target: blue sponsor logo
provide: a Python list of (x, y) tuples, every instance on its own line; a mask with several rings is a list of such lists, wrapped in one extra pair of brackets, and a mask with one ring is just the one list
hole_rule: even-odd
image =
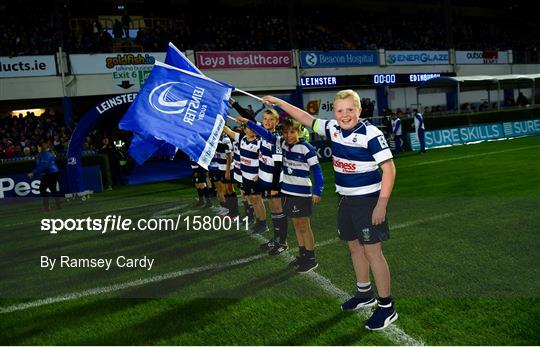
[(504, 137), (504, 132), (501, 123), (492, 124), (476, 126), (472, 126), (464, 127), (459, 129), (462, 144), (463, 143), (475, 142), (492, 139), (496, 139)]
[(300, 54), (301, 67), (305, 68), (324, 67), (333, 67), (356, 66), (373, 66), (378, 65), (378, 55), (376, 51), (301, 51)]
[(407, 52), (387, 52), (386, 57), (386, 63), (389, 65), (428, 65), (449, 64), (449, 57), (448, 52), (442, 51), (425, 52), (419, 51), (411, 51)]
[[(434, 130), (425, 132), (425, 138), (426, 148), (440, 147), (445, 146), (497, 139), (508, 137), (524, 136), (531, 135), (540, 134), (540, 120), (527, 120), (524, 121), (488, 124), (447, 129)], [(418, 139), (415, 133), (409, 133), (409, 137), (412, 150), (417, 150), (420, 148)]]
[(530, 120), (514, 122), (509, 122), (503, 123), (504, 132), (505, 136), (510, 137), (532, 135), (540, 133), (540, 120)]

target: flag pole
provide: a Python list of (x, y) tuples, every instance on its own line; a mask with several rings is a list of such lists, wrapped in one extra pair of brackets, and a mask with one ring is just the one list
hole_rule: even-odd
[(261, 102), (262, 103), (264, 103), (263, 99), (252, 94), (237, 88), (235, 88), (235, 91), (237, 91), (241, 93), (251, 97)]

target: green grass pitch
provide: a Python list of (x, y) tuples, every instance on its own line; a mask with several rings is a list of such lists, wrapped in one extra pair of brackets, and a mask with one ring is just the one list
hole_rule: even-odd
[[(392, 330), (370, 333), (362, 325), (370, 310), (344, 314), (340, 310), (341, 298), (354, 291), (355, 279), (346, 244), (337, 240), (336, 217), (337, 199), (334, 194), (332, 166), (324, 162), (325, 190), (321, 203), (315, 207), (312, 224), (317, 244), (318, 269), (311, 275), (298, 275), (286, 268), (286, 256), (269, 257), (258, 250), (259, 241), (244, 231), (230, 230), (188, 231), (183, 221), (176, 231), (139, 231), (98, 233), (82, 231), (66, 231), (53, 235), (40, 230), (41, 218), (101, 218), (113, 214), (134, 219), (184, 216), (211, 215), (209, 211), (193, 209), (195, 192), (190, 182), (171, 182), (124, 187), (92, 196), (89, 200), (65, 203), (62, 210), (42, 213), (39, 199), (0, 205), (0, 345), (397, 345), (417, 342), (432, 345), (538, 345), (540, 341), (540, 236), (540, 140), (539, 136), (432, 150), (425, 155), (405, 154), (395, 159), (397, 178), (388, 213), (392, 238), (383, 245), (392, 275), (392, 290), (399, 316)], [(152, 270), (127, 269), (40, 269), (41, 255), (101, 258), (119, 256), (156, 258)], [(291, 223), (289, 230), (290, 255), (296, 255), (296, 243)]]

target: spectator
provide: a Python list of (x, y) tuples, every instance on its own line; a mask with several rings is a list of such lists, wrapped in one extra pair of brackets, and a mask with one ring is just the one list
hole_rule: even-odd
[(122, 27), (126, 39), (129, 39), (130, 37), (129, 33), (130, 27), (130, 25), (132, 21), (131, 17), (128, 15), (127, 11), (125, 11), (121, 19)]
[(40, 145), (39, 150), (40, 154), (36, 160), (36, 168), (27, 176), (32, 179), (35, 176), (40, 178), (40, 186), (39, 188), (40, 194), (43, 200), (43, 207), (44, 211), (49, 211), (49, 202), (47, 189), (51, 190), (52, 195), (55, 199), (56, 208), (60, 210), (61, 206), (60, 197), (57, 190), (57, 185), (59, 174), (59, 170), (56, 164), (54, 155), (50, 150), (50, 143), (47, 141), (43, 141)]
[(523, 92), (519, 92), (518, 99), (517, 97), (516, 103), (518, 106), (523, 107), (529, 104), (529, 103), (528, 99), (524, 96)]
[(420, 149), (419, 154), (421, 155), (425, 154), (425, 128), (423, 115), (416, 109), (413, 110), (414, 123), (415, 129), (420, 146)]
[(516, 104), (516, 102), (513, 96), (514, 95), (509, 95), (506, 99), (504, 103), (504, 106), (515, 106)]
[(108, 156), (109, 161), (111, 170), (111, 174), (114, 186), (119, 186), (124, 184), (121, 169), (120, 161), (121, 157), (120, 153), (114, 144), (110, 140), (106, 137), (102, 139), (102, 146), (99, 152)]
[(113, 33), (114, 39), (122, 39), (123, 35), (123, 27), (121, 22), (116, 19), (115, 20), (113, 26)]
[(395, 153), (401, 153), (402, 149), (401, 150), (402, 138), (401, 140), (402, 134), (401, 121), (399, 118), (397, 113), (392, 113), (391, 122), (391, 139), (394, 141), (395, 145)]

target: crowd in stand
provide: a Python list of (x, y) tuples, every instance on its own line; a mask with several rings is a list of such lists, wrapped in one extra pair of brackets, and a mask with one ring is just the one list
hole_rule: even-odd
[[(51, 150), (58, 154), (65, 154), (68, 148), (69, 142), (72, 132), (72, 128), (66, 126), (62, 114), (53, 110), (46, 109), (44, 113), (37, 117), (33, 112), (28, 112), (24, 115), (20, 114), (14, 117), (6, 117), (0, 118), (0, 159), (31, 158), (38, 154), (38, 146), (40, 142), (45, 140), (50, 142), (52, 146)], [(86, 137), (82, 150), (89, 151), (93, 151), (101, 147), (97, 142), (99, 136), (96, 129)]]
[(58, 113), (54, 113), (47, 109), (39, 118), (32, 112), (27, 112), (26, 115), (20, 114), (16, 117), (6, 117), (0, 119), (0, 138), (2, 142), (0, 145), (0, 159), (8, 159), (20, 157), (31, 157), (37, 155), (39, 142), (46, 139), (51, 142), (56, 152), (65, 152), (69, 140), (70, 130), (64, 125), (64, 121)]
[[(507, 19), (495, 18), (483, 18), (453, 15), (449, 20), (450, 34), (446, 29), (444, 14), (441, 10), (412, 15), (398, 12), (389, 13), (345, 11), (338, 9), (303, 9), (292, 14), (283, 9), (274, 8), (268, 12), (263, 6), (254, 5), (241, 8), (228, 7), (204, 11), (192, 9), (166, 16), (159, 14), (164, 21), (153, 21), (139, 30), (134, 38), (127, 35), (128, 29), (135, 27), (128, 13), (119, 14), (120, 20), (115, 21), (112, 28), (104, 28), (95, 15), (93, 22), (81, 22), (76, 29), (73, 22), (65, 35), (64, 46), (71, 53), (82, 53), (112, 52), (114, 42), (127, 47), (138, 47), (145, 51), (163, 51), (169, 41), (174, 42), (181, 50), (190, 49), (206, 51), (233, 50), (287, 50), (292, 48), (326, 50), (374, 49), (413, 50), (429, 50), (448, 49), (450, 45), (457, 49), (526, 49), (534, 51), (540, 46), (537, 38), (533, 36), (519, 24)], [(6, 10), (0, 16), (0, 55), (50, 54), (56, 50), (60, 41), (58, 30), (58, 17), (45, 10), (26, 12), (24, 20)], [(151, 13), (144, 13), (145, 17), (155, 15)], [(78, 13), (70, 13), (75, 19)]]
[(0, 56), (36, 55), (41, 54), (52, 54), (58, 50), (59, 42), (59, 36), (53, 16), (49, 8), (48, 10), (25, 11), (23, 16), (8, 12), (0, 10)]

